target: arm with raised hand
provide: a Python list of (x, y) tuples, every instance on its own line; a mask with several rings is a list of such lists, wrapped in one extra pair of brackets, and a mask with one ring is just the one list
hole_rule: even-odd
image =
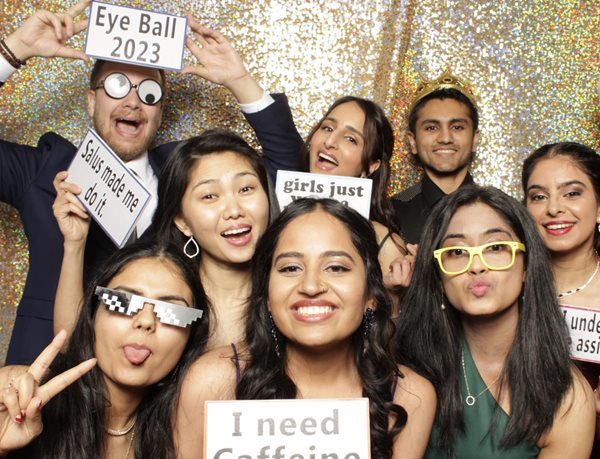
[(276, 170), (298, 170), (298, 153), (303, 142), (296, 128), (287, 99), (283, 94), (268, 95), (247, 70), (241, 57), (227, 39), (222, 34), (199, 24), (193, 17), (189, 16), (189, 23), (193, 38), (188, 36), (187, 47), (196, 59), (196, 63), (185, 67), (182, 73), (190, 73), (227, 88), (242, 106), (251, 104), (259, 106), (258, 111), (244, 114), (254, 131), (263, 149), (266, 164), (272, 179), (275, 180)]
[(88, 60), (88, 58), (83, 51), (72, 48), (66, 44), (69, 39), (83, 31), (87, 26), (87, 19), (77, 20), (75, 19), (84, 12), (91, 0), (83, 0), (60, 14), (44, 10), (39, 10), (31, 16), (19, 27), (5, 38), (6, 45), (19, 60), (24, 61), (32, 57), (61, 57)]
[(64, 239), (64, 252), (54, 306), (54, 332), (56, 333), (60, 330), (66, 330), (69, 337), (78, 318), (83, 296), (83, 278), (85, 245), (89, 229), (90, 219), (86, 210), (76, 197), (81, 191), (80, 187), (66, 181), (68, 175), (65, 170), (57, 174), (53, 183), (56, 193), (56, 197), (53, 207), (53, 212)]

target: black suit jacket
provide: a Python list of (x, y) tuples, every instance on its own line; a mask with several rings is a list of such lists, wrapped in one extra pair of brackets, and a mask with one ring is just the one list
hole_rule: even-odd
[[(6, 364), (30, 364), (53, 337), (53, 306), (63, 253), (63, 238), (52, 212), (52, 205), (56, 196), (52, 183), (57, 173), (68, 168), (77, 150), (73, 144), (55, 133), (46, 133), (39, 140), (37, 146), (27, 146), (0, 140), (0, 199), (16, 208), (20, 214), (29, 245), (29, 270), (22, 298), (18, 306), (17, 315), (7, 355)], [(86, 246), (86, 278), (91, 270), (98, 266), (117, 248), (96, 223), (92, 223)], [(154, 172), (158, 175), (167, 157), (175, 147), (176, 143), (170, 143), (149, 151), (149, 159)]]

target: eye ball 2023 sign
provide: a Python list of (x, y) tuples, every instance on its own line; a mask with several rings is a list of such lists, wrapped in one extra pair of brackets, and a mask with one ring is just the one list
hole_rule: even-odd
[(173, 15), (97, 2), (92, 2), (89, 18), (85, 51), (87, 55), (105, 60), (123, 62), (138, 65), (175, 70), (181, 70), (183, 63), (183, 56), (186, 34), (187, 18)]
[(370, 439), (368, 398), (355, 399), (307, 399), (285, 400), (221, 401), (205, 401), (205, 412), (204, 459), (315, 459), (319, 458), (338, 459), (366, 459), (370, 457)]

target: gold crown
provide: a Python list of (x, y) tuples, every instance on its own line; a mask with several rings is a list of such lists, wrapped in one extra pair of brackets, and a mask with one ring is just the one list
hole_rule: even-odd
[(451, 74), (448, 67), (437, 79), (429, 80), (423, 79), (422, 83), (416, 89), (410, 108), (412, 110), (419, 101), (433, 92), (442, 89), (453, 89), (458, 91), (470, 100), (470, 101), (477, 110), (477, 104), (473, 92), (469, 83)]

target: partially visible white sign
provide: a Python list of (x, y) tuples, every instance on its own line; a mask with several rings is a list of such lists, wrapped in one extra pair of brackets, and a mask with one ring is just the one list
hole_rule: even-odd
[(276, 193), (279, 203), (282, 208), (299, 198), (306, 197), (329, 198), (334, 199), (352, 208), (368, 219), (370, 211), (372, 184), (372, 179), (301, 172), (277, 170)]
[(370, 457), (370, 435), (368, 399), (307, 399), (285, 400), (219, 401), (205, 401), (205, 432), (204, 459), (225, 459), (278, 458), (313, 459), (322, 457), (344, 459), (366, 459)]
[(600, 363), (600, 310), (591, 309), (573, 306), (561, 305), (561, 309), (567, 324), (570, 335), (570, 343), (571, 355), (574, 359), (596, 363)]
[(183, 63), (183, 56), (186, 34), (187, 18), (173, 15), (97, 2), (92, 2), (89, 17), (85, 51), (87, 55), (105, 60), (130, 63), (130, 64), (176, 70), (181, 70)]
[(68, 170), (68, 181), (81, 187), (82, 191), (78, 197), (89, 213), (98, 223), (117, 246), (123, 247), (132, 231), (137, 220), (150, 199), (151, 195), (144, 185), (98, 135), (94, 130), (90, 128)]

